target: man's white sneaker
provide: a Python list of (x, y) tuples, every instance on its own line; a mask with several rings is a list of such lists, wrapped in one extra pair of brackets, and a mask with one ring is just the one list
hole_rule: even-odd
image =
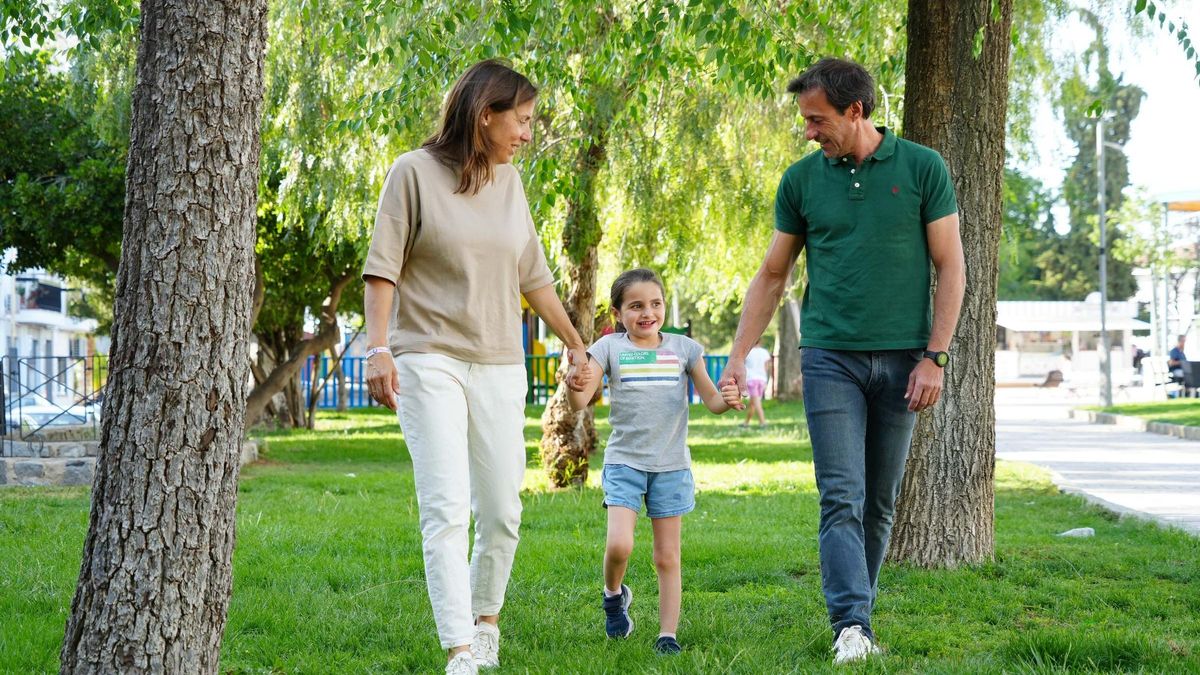
[(835, 650), (834, 665), (838, 665), (863, 660), (873, 655), (882, 653), (880, 648), (874, 644), (871, 638), (864, 634), (862, 626), (855, 625), (842, 629), (834, 643), (833, 652)]
[(478, 670), (471, 652), (465, 651), (457, 654), (448, 662), (445, 671), (446, 675), (478, 675)]
[(476, 631), (470, 651), (478, 668), (495, 668), (500, 665), (498, 656), (500, 633), (498, 627), (486, 622), (480, 621), (476, 626)]

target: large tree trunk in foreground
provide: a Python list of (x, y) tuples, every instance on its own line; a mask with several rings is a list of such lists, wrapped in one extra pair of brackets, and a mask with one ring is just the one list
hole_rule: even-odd
[[(998, 244), (1001, 227), (1002, 189), (1012, 0), (909, 0), (904, 132), (907, 138), (937, 149), (947, 162), (957, 193), (967, 274), (966, 293), (940, 403), (919, 417), (897, 511), (889, 555), (891, 559), (926, 567), (953, 566), (991, 560), (994, 552), (994, 460), (995, 456), (994, 365)], [(976, 54), (976, 40), (982, 29), (982, 41)]]
[(141, 33), (128, 164), (124, 236), (114, 312), (113, 348), (89, 525), (79, 579), (61, 653), (62, 672), (120, 672), (216, 673), (231, 585), (235, 503), (249, 363), (248, 344), (260, 148), (259, 141), (266, 0), (196, 3), (145, 0), (141, 6)]

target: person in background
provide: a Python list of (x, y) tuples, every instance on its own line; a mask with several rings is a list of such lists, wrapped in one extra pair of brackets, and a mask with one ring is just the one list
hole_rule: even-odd
[(766, 389), (772, 373), (773, 359), (771, 353), (761, 346), (761, 337), (746, 356), (746, 384), (749, 401), (745, 420), (740, 426), (744, 428), (748, 427), (754, 415), (758, 417), (760, 427), (767, 427), (763, 405)]
[[(1186, 386), (1186, 381), (1187, 358), (1185, 352), (1186, 335), (1182, 334), (1177, 336), (1177, 344), (1169, 352), (1167, 364), (1171, 382)], [(1184, 396), (1188, 394), (1186, 388), (1182, 390)]]

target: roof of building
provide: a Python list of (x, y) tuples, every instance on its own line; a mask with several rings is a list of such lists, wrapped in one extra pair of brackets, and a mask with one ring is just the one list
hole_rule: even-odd
[(1176, 192), (1158, 194), (1154, 196), (1155, 201), (1166, 204), (1168, 210), (1176, 212), (1200, 212), (1200, 190), (1192, 190), (1188, 191)]
[[(997, 324), (1011, 331), (1026, 332), (1054, 332), (1099, 331), (1101, 327), (1099, 302), (1089, 301), (998, 301), (997, 306)], [(1151, 328), (1150, 324), (1135, 318), (1138, 310), (1136, 301), (1113, 301), (1106, 304), (1105, 328), (1110, 331), (1147, 330)]]

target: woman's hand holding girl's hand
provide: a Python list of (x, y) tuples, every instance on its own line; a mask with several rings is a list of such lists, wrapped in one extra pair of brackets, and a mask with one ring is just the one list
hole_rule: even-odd
[(740, 411), (746, 408), (743, 402), (738, 384), (734, 381), (727, 381), (719, 388), (724, 401), (729, 407)]
[(367, 359), (367, 382), (370, 395), (375, 401), (394, 411), (397, 409), (397, 397), (400, 392), (398, 380), (398, 374), (391, 353), (378, 353)]
[(578, 392), (584, 391), (592, 382), (594, 375), (589, 358), (585, 349), (580, 347), (571, 349), (567, 351), (568, 362), (570, 366), (566, 377), (569, 388)]

